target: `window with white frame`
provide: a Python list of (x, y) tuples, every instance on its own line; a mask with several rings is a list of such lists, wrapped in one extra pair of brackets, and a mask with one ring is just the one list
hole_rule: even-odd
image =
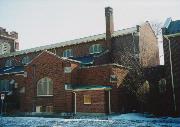
[(63, 57), (72, 57), (73, 56), (72, 51), (72, 49), (66, 49), (63, 53)]
[(36, 106), (36, 112), (38, 113), (43, 112), (43, 107), (41, 106)]
[(91, 46), (90, 46), (89, 50), (90, 54), (93, 54), (102, 52), (103, 48), (102, 50), (102, 45), (100, 44), (95, 44)]
[(46, 112), (53, 112), (53, 106), (46, 106)]
[(110, 75), (110, 82), (113, 83), (117, 82), (118, 80), (116, 75)]
[(21, 87), (23, 88), (20, 88), (19, 93), (24, 94), (25, 92), (25, 87)]
[(22, 63), (23, 64), (27, 64), (31, 61), (30, 60), (29, 56), (25, 56), (24, 58), (23, 56)]
[(64, 67), (64, 73), (71, 73), (72, 69), (71, 67)]
[(7, 61), (6, 59), (5, 66), (5, 67), (9, 67), (13, 65), (12, 61), (14, 61), (12, 59), (8, 59)]
[(37, 96), (52, 96), (53, 94), (53, 82), (50, 78), (46, 77), (45, 77), (41, 79), (40, 79), (37, 84)]
[(53, 112), (53, 106), (51, 105), (47, 106), (43, 106), (39, 105), (40, 106), (36, 106), (36, 111), (37, 113), (48, 112), (50, 113)]

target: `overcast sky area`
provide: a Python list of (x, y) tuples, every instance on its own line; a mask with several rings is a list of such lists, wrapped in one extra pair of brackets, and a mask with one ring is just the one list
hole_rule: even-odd
[(25, 49), (45, 45), (80, 38), (91, 35), (99, 34), (105, 32), (105, 24), (104, 7), (109, 6), (113, 7), (114, 11), (114, 22), (115, 30), (123, 29), (141, 24), (146, 21), (161, 22), (165, 22), (166, 18), (170, 17), (174, 20), (180, 19), (180, 15), (179, 11), (180, 5), (180, 0), (0, 0), (0, 26), (5, 28), (9, 31), (17, 31), (19, 34), (20, 49)]

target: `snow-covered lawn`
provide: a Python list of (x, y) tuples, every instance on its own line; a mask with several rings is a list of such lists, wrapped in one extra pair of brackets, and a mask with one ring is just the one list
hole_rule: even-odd
[(0, 117), (0, 127), (180, 127), (180, 118), (176, 118), (166, 117), (156, 118), (150, 115), (144, 114), (134, 113), (130, 113), (128, 114), (117, 115), (113, 115), (106, 117), (109, 119), (105, 120), (101, 120), (101, 118), (92, 119), (85, 117), (87, 118), (75, 119), (71, 119), (53, 118), (31, 117)]

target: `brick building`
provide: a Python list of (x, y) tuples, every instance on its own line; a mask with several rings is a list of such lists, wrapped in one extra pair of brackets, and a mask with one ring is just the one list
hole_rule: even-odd
[[(1, 30), (0, 37), (1, 50), (0, 55), (0, 91), (6, 94), (7, 100), (11, 100), (12, 104), (16, 105), (16, 111), (25, 112), (53, 112), (57, 113), (68, 112), (102, 113), (121, 112), (130, 111), (136, 107), (131, 106), (132, 100), (123, 84), (129, 72), (130, 64), (122, 62), (127, 54), (129, 54), (144, 67), (149, 67), (159, 65), (159, 56), (157, 39), (149, 23), (145, 22), (144, 24), (122, 30), (114, 31), (113, 16), (113, 10), (110, 6), (105, 8), (106, 26), (106, 33), (73, 40), (24, 50), (16, 51), (17, 44), (17, 38), (13, 39), (8, 37), (13, 35), (7, 33), (4, 29)], [(4, 45), (10, 45), (6, 49)], [(6, 36), (2, 35), (5, 31)]]
[(180, 95), (180, 77), (179, 79), (180, 71), (180, 52), (179, 54), (180, 46), (180, 20), (172, 21), (172, 19), (170, 18), (168, 18), (165, 23), (163, 29), (162, 27), (163, 33), (163, 38), (164, 56), (165, 66), (165, 70), (167, 85), (166, 100), (166, 104), (169, 108), (168, 107), (169, 111), (167, 112), (171, 113), (173, 112), (180, 114), (180, 103), (179, 99)]

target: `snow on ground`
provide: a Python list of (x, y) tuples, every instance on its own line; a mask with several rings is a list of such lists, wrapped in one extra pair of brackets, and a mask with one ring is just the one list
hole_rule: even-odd
[(152, 115), (146, 114), (132, 113), (128, 113), (130, 114), (112, 115), (107, 117), (107, 120), (102, 120), (101, 118), (97, 119), (92, 119), (83, 117), (79, 119), (71, 119), (53, 118), (33, 117), (0, 117), (0, 127), (84, 127), (82, 126), (87, 127), (180, 127), (180, 118), (176, 118), (166, 117), (156, 118)]

